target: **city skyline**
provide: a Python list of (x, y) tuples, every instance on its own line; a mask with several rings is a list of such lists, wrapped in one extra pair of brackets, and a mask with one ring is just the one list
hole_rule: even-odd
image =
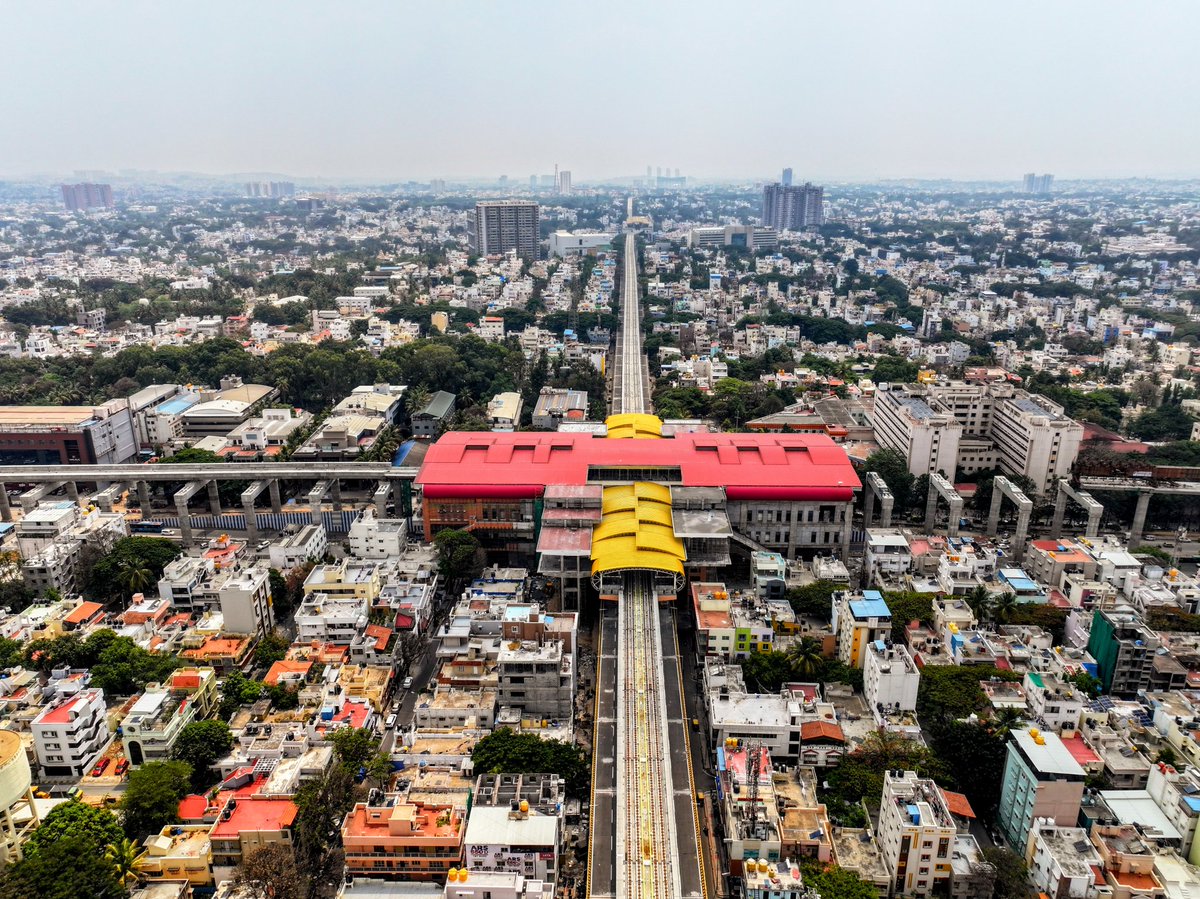
[[(807, 8), (802, 20), (785, 4), (761, 4), (732, 16), (712, 5), (609, 6), (602, 17), (587, 9), (530, 4), (515, 9), (466, 3), (467, 15), (367, 4), (335, 9), (304, 3), (279, 11), (218, 3), (185, 13), (133, 4), (103, 10), (78, 3), (26, 9), (11, 18), (1, 94), (17, 139), (0, 146), (0, 171), (5, 177), (130, 169), (219, 173), (279, 172), (291, 177), (355, 181), (480, 177), (550, 172), (555, 161), (571, 170), (576, 184), (638, 175), (649, 162), (700, 180), (776, 176), (785, 165), (812, 182), (909, 179), (1018, 180), (1025, 171), (1053, 171), (1062, 179), (1200, 176), (1191, 149), (1200, 127), (1182, 113), (1199, 77), (1188, 61), (1188, 21), (1200, 25), (1200, 9), (1176, 2), (1139, 10), (1114, 3), (1043, 8), (1031, 3), (1005, 4), (1003, 16), (932, 1), (900, 8), (877, 4), (845, 11)], [(791, 55), (763, 53), (782, 24), (822, 37), (805, 43), (805, 74), (798, 74)], [(753, 103), (731, 73), (758, 66)], [(1135, 127), (1113, 127), (1121, 109), (1137, 109)], [(505, 96), (532, 98), (521, 116)], [(611, 115), (597, 115), (605, 106), (620, 110), (620, 130)], [(46, 34), (54, 34), (56, 52), (46, 53)], [(721, 47), (719, 58), (694, 49)]]

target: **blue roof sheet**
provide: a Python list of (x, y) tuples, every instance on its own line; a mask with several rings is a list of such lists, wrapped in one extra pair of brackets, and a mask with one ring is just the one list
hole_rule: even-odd
[(850, 602), (850, 609), (855, 618), (890, 618), (891, 614), (886, 602), (881, 599), (871, 599), (855, 600)]

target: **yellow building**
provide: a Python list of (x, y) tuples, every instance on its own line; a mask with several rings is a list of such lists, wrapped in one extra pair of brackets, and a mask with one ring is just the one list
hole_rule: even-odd
[(214, 881), (212, 870), (212, 855), (209, 824), (197, 825), (167, 825), (159, 834), (148, 837), (144, 842), (145, 852), (137, 861), (135, 868), (139, 876), (151, 882), (186, 880), (192, 887), (213, 885)]

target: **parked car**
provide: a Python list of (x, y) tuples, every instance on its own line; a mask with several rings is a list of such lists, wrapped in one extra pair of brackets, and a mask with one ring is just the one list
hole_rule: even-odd
[(128, 759), (123, 758), (118, 763), (115, 769), (115, 774), (118, 776), (123, 776), (130, 767), (130, 763)]
[(111, 761), (108, 757), (104, 757), (97, 762), (92, 771), (92, 775), (95, 777), (99, 777), (105, 772)]
[(403, 684), (403, 688), (407, 690), (412, 688), (414, 682), (413, 677), (409, 676), (404, 679)]

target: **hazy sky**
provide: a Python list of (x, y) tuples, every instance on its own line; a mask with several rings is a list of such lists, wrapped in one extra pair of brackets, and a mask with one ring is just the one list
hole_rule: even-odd
[(703, 177), (774, 175), (789, 164), (800, 179), (864, 179), (898, 177), (1017, 178), (1025, 171), (1049, 171), (1063, 177), (1200, 176), (1200, 65), (1194, 52), (1200, 17), (1198, 0), (1066, 0), (794, 2), (613, 0), (594, 2), (402, 2), (219, 0), (134, 2), (9, 0), (0, 7), (0, 174), (130, 168), (211, 172), (275, 171), (300, 176), (396, 179), (551, 172), (555, 161), (578, 180), (643, 173), (648, 163)]

